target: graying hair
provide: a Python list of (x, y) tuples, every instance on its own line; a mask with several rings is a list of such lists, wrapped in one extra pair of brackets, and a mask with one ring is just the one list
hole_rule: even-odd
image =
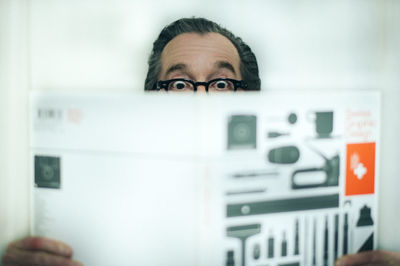
[(202, 18), (182, 18), (170, 24), (163, 29), (154, 43), (152, 51), (148, 61), (148, 67), (149, 65), (147, 76), (145, 82), (145, 90), (155, 90), (157, 86), (157, 82), (161, 69), (161, 54), (167, 43), (177, 36), (184, 33), (196, 33), (203, 34), (212, 32), (221, 34), (230, 40), (237, 50), (240, 58), (240, 70), (243, 80), (247, 82), (248, 86), (247, 90), (260, 90), (261, 82), (259, 77), (258, 64), (255, 56), (248, 45), (243, 42), (241, 38), (235, 36), (231, 32), (212, 21)]

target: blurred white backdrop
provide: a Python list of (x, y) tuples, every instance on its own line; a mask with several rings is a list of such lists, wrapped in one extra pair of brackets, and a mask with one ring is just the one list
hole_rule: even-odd
[(298, 88), (335, 89), (358, 89), (377, 88), (381, 86), (385, 68), (396, 51), (391, 47), (392, 35), (395, 31), (392, 24), (396, 18), (390, 14), (395, 3), (380, 1), (320, 1), (310, 0), (288, 1), (265, 1), (261, 0), (245, 1), (214, 1), (210, 0), (196, 1), (159, 0), (147, 1), (113, 1), (77, 0), (63, 1), (39, 0), (31, 3), (32, 85), (34, 89), (80, 89), (84, 88), (122, 90), (141, 90), (147, 69), (146, 63), (152, 44), (162, 27), (180, 17), (201, 16), (211, 19), (223, 25), (242, 38), (252, 47), (258, 58), (264, 89)]
[(396, 114), (400, 113), (400, 0), (326, 0), (269, 0), (204, 0), (200, 1), (162, 0), (143, 1), (135, 0), (34, 0), (0, 0), (0, 212), (0, 256), (9, 240), (27, 235), (29, 231), (29, 184), (27, 158), (27, 99), (29, 90), (112, 91), (133, 91), (142, 90), (147, 68), (147, 60), (154, 41), (163, 26), (181, 17), (201, 16), (216, 21), (244, 39), (252, 48), (258, 59), (263, 90), (282, 90), (307, 89), (326, 90), (377, 89), (382, 91), (383, 97), (379, 239), (379, 247), (400, 251), (400, 232), (395, 226), (400, 218), (400, 214), (396, 204), (400, 199), (397, 189), (400, 185), (400, 164), (396, 163), (400, 155), (400, 142), (397, 137), (400, 127), (400, 120)]

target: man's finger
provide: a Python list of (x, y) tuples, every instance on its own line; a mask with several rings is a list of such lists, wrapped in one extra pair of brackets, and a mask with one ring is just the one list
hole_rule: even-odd
[(24, 250), (38, 250), (43, 251), (57, 255), (67, 257), (72, 257), (73, 251), (71, 247), (67, 244), (59, 241), (42, 237), (28, 237), (21, 240), (17, 241), (16, 241), (10, 244), (9, 247), (13, 247), (18, 248)]
[(16, 248), (11, 248), (4, 254), (2, 262), (4, 266), (9, 265), (31, 265), (54, 266), (82, 266), (83, 264), (65, 257), (56, 255), (41, 251), (27, 250)]
[(400, 261), (400, 254), (396, 253), (397, 252), (379, 250), (370, 251), (362, 252), (355, 254), (343, 256), (336, 261), (335, 266), (358, 265), (399, 265)]

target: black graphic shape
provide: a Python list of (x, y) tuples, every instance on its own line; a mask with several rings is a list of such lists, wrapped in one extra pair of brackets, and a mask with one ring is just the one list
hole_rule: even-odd
[(258, 260), (260, 257), (260, 243), (259, 245), (258, 243), (254, 245), (253, 250), (253, 259)]
[(335, 262), (338, 257), (338, 246), (339, 230), (339, 215), (337, 214), (335, 214), (335, 218), (334, 231), (334, 258)]
[(374, 233), (372, 233), (360, 248), (358, 251), (358, 252), (367, 251), (373, 250), (373, 241)]
[(272, 235), (272, 233), (271, 231), (268, 239), (268, 244), (267, 257), (269, 258), (273, 258), (274, 256), (274, 239)]
[(275, 177), (279, 175), (279, 172), (275, 171), (268, 171), (270, 172), (264, 171), (245, 171), (247, 172), (242, 172), (233, 174), (232, 177), (235, 178), (248, 178), (265, 177)]
[(316, 224), (316, 218), (314, 218), (313, 227), (313, 235), (312, 250), (313, 248), (312, 253), (312, 265), (315, 266), (316, 266), (316, 236), (317, 225)]
[(295, 226), (295, 239), (294, 243), (295, 241), (294, 251), (294, 255), (298, 255), (299, 253), (299, 221), (300, 220), (296, 219)]
[(268, 152), (268, 158), (269, 162), (273, 163), (282, 164), (292, 164), (298, 161), (299, 157), (300, 157), (300, 153), (299, 149), (295, 146), (282, 146), (284, 147), (280, 147), (272, 149)]
[(294, 262), (292, 263), (278, 264), (278, 266), (300, 266), (300, 263), (298, 262)]
[(280, 264), (277, 266), (300, 266), (300, 263), (298, 262), (295, 262), (291, 263)]
[(287, 256), (287, 244), (286, 235), (284, 231), (283, 234), (281, 245), (281, 256), (283, 257)]
[(330, 138), (333, 130), (334, 112), (332, 111), (322, 111), (320, 112), (315, 112), (315, 128), (317, 135), (318, 138)]
[(325, 221), (324, 236), (324, 247), (323, 260), (324, 266), (328, 266), (328, 241), (329, 243), (328, 234), (328, 217), (325, 217)]
[(370, 226), (374, 224), (374, 223), (371, 216), (371, 208), (370, 208), (365, 205), (360, 210), (360, 216), (357, 222), (357, 227), (366, 226)]
[[(291, 180), (292, 189), (300, 189), (320, 187), (338, 186), (339, 182), (340, 164), (340, 158), (338, 154), (330, 159), (328, 159), (320, 153), (320, 155), (324, 158), (325, 162), (324, 166), (319, 168), (312, 168), (300, 169), (293, 172)], [(316, 183), (302, 184), (296, 181), (296, 175), (304, 174), (311, 172), (324, 172), (326, 176), (325, 182), (320, 183)]]
[(226, 264), (224, 265), (229, 266), (235, 266), (234, 253), (234, 251), (233, 250), (229, 250), (226, 255), (227, 255), (226, 260)]
[(267, 137), (270, 138), (276, 138), (284, 136), (288, 136), (289, 134), (290, 133), (282, 132), (274, 131), (270, 131), (269, 133), (268, 131)]
[(266, 189), (254, 189), (252, 190), (246, 190), (234, 191), (230, 191), (226, 192), (226, 195), (229, 196), (239, 195), (250, 194), (255, 194), (264, 193), (268, 190)]
[(309, 249), (308, 251), (309, 246), (308, 244), (310, 240), (309, 233), (309, 221), (308, 217), (305, 217), (304, 224), (304, 234), (305, 238), (304, 236), (303, 252), (302, 251), (304, 259), (303, 262), (304, 262), (303, 265), (309, 265), (309, 261), (308, 259), (309, 253)]
[(339, 206), (339, 194), (332, 194), (330, 195), (314, 196), (284, 199), (265, 201), (249, 202), (245, 203), (229, 204), (227, 206), (227, 217), (232, 217), (253, 215), (295, 211), (310, 210), (330, 208), (335, 208)]
[(35, 185), (40, 188), (51, 188), (56, 189), (60, 188), (61, 184), (60, 175), (60, 157), (44, 156), (37, 156), (37, 154), (34, 158), (34, 171)]
[(227, 230), (227, 235), (228, 237), (239, 238), (241, 242), (242, 252), (242, 266), (245, 266), (246, 256), (246, 239), (261, 232), (261, 225), (259, 224), (251, 224), (249, 225), (236, 226), (228, 227)]
[(227, 146), (228, 150), (235, 149), (256, 149), (257, 143), (257, 117), (253, 115), (234, 115), (229, 118), (228, 127), (228, 142)]
[(343, 242), (343, 255), (349, 254), (348, 253), (348, 236), (349, 232), (348, 218), (348, 214), (346, 213), (344, 217), (344, 221)]
[(294, 113), (290, 113), (288, 117), (288, 122), (291, 124), (295, 124), (297, 121), (297, 115)]

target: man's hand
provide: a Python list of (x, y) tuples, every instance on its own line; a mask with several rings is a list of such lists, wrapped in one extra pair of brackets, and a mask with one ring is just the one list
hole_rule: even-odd
[(39, 237), (29, 237), (16, 241), (9, 244), (5, 253), (3, 256), (2, 261), (2, 266), (30, 265), (53, 266), (83, 266), (83, 264), (72, 259), (73, 250), (69, 245), (55, 240)]
[(364, 265), (368, 265), (372, 266), (374, 265), (385, 266), (400, 265), (400, 254), (396, 252), (381, 250), (370, 251), (362, 252), (355, 254), (343, 256), (336, 261), (335, 266), (349, 266)]

